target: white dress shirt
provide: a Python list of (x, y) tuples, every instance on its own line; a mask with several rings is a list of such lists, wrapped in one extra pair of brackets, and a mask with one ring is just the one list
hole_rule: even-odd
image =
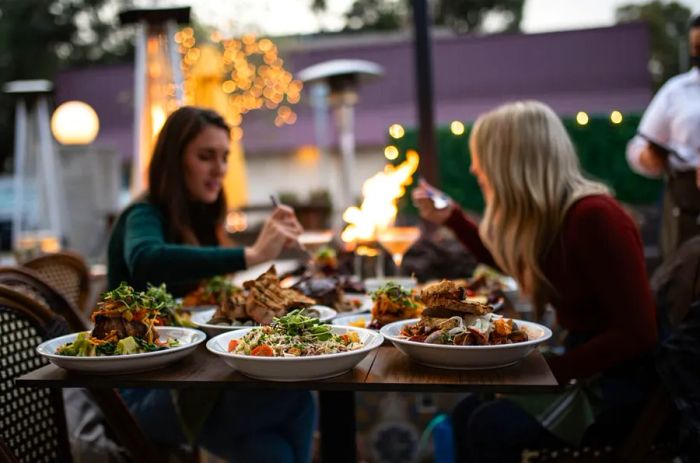
[[(678, 171), (691, 170), (700, 165), (700, 69), (694, 67), (689, 71), (672, 78), (664, 84), (651, 101), (641, 120), (638, 131), (656, 141), (669, 146), (677, 151), (686, 161), (685, 163), (672, 156), (670, 158), (671, 168)], [(640, 155), (648, 143), (640, 137), (636, 135), (627, 145), (627, 159), (633, 170), (645, 176), (656, 176), (640, 165)]]

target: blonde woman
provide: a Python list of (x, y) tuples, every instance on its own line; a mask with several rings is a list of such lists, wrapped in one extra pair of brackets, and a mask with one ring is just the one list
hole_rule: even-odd
[[(413, 191), (413, 200), (424, 219), (449, 227), (478, 260), (496, 267), (516, 278), (524, 293), (530, 296), (540, 316), (546, 304), (554, 306), (558, 322), (568, 333), (565, 354), (547, 359), (560, 384), (573, 379), (612, 378), (616, 381), (597, 381), (596, 385), (602, 387), (602, 411), (619, 410), (644, 399), (644, 387), (633, 375), (639, 362), (656, 343), (655, 309), (645, 270), (641, 239), (634, 223), (602, 184), (585, 179), (581, 173), (575, 151), (562, 123), (548, 106), (532, 100), (504, 105), (481, 116), (476, 122), (470, 138), (472, 158), (471, 172), (477, 179), (485, 199), (486, 207), (482, 222), (477, 226), (453, 203), (446, 209), (436, 209), (430, 199), (432, 187), (424, 182)], [(464, 439), (457, 437), (461, 461), (517, 461), (521, 447), (537, 445), (553, 447), (562, 435), (553, 434), (512, 402), (506, 401), (484, 405), (471, 398), (456, 413), (457, 428), (464, 426)], [(613, 397), (608, 387), (614, 382), (623, 393)], [(493, 412), (511, 417), (488, 421)], [(612, 427), (625, 427), (619, 420)]]

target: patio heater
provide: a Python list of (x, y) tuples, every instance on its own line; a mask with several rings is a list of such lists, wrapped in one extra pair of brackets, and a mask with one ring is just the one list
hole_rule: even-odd
[(352, 176), (355, 170), (355, 144), (354, 121), (354, 108), (358, 100), (357, 92), (360, 85), (383, 75), (383, 68), (378, 64), (369, 61), (361, 60), (340, 59), (322, 62), (303, 69), (296, 74), (299, 80), (310, 85), (310, 90), (318, 107), (318, 95), (328, 94), (328, 102), (335, 114), (336, 127), (338, 131), (341, 156), (341, 211), (353, 204), (352, 185)]
[(61, 218), (65, 207), (61, 185), (61, 167), (51, 137), (49, 118), (49, 99), (54, 85), (48, 80), (20, 80), (6, 83), (3, 88), (5, 93), (16, 97), (14, 165), (14, 201), (12, 225), (13, 248), (18, 254), (18, 261), (29, 257), (36, 252), (54, 252), (59, 250), (64, 236)]
[(119, 17), (122, 24), (135, 24), (137, 29), (135, 44), (134, 105), (134, 154), (130, 187), (131, 195), (136, 196), (146, 188), (146, 172), (155, 138), (168, 115), (183, 104), (183, 92), (181, 64), (177, 46), (174, 39), (178, 24), (189, 23), (190, 7), (181, 8), (136, 9), (120, 12)]

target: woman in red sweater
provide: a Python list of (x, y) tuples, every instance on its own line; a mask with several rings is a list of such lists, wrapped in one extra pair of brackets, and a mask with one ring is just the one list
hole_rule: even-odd
[[(562, 123), (550, 108), (540, 102), (526, 101), (507, 104), (481, 116), (475, 124), (470, 140), (472, 158), (471, 173), (476, 176), (486, 202), (483, 220), (477, 227), (453, 202), (448, 208), (437, 210), (430, 199), (432, 187), (424, 182), (413, 191), (413, 199), (423, 218), (449, 227), (478, 260), (498, 268), (516, 278), (522, 291), (529, 296), (539, 317), (548, 303), (555, 309), (558, 324), (568, 331), (565, 354), (548, 358), (549, 365), (561, 384), (573, 379), (595, 381), (601, 400), (599, 410), (608, 411), (631, 406), (644, 398), (643, 387), (637, 377), (639, 361), (654, 347), (656, 340), (655, 308), (646, 275), (641, 240), (636, 226), (628, 215), (610, 195), (604, 185), (585, 179), (581, 173), (575, 151)], [(557, 444), (558, 438), (534, 419), (526, 425), (529, 417), (508, 400), (493, 404), (478, 404), (471, 397), (457, 418), (458, 452), (462, 461), (511, 461), (519, 454), (519, 447)], [(520, 436), (509, 436), (509, 443), (497, 438), (492, 445), (484, 441), (500, 435), (511, 425), (530, 428)], [(493, 421), (495, 429), (488, 429), (488, 413), (522, 414), (511, 422), (505, 417)]]

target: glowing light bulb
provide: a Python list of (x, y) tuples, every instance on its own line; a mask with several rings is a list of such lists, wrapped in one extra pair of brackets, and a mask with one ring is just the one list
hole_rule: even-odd
[(587, 113), (583, 111), (579, 111), (576, 115), (576, 121), (578, 124), (583, 126), (588, 124), (589, 120), (589, 117)]
[(623, 121), (623, 116), (621, 112), (617, 110), (613, 110), (610, 115), (610, 119), (613, 124), (619, 124)]
[(51, 119), (51, 131), (58, 142), (64, 145), (86, 145), (92, 143), (96, 137), (99, 131), (99, 120), (97, 115), (93, 108), (86, 103), (79, 101), (69, 101), (60, 105), (54, 112)]
[(403, 127), (399, 124), (394, 123), (396, 124), (392, 124), (389, 128), (389, 133), (391, 137), (395, 139), (399, 139), (403, 137), (405, 135), (405, 131)]
[(451, 131), (453, 134), (458, 136), (464, 134), (465, 130), (465, 127), (463, 123), (459, 121), (456, 120), (451, 122), (450, 127)]
[(385, 158), (391, 161), (397, 159), (399, 154), (399, 151), (397, 147), (392, 145), (390, 145), (385, 147), (384, 152)]

